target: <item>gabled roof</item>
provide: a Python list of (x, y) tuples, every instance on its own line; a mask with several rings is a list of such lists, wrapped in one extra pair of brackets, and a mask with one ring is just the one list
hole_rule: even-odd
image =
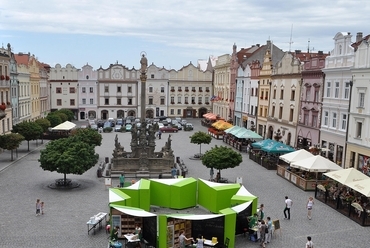
[(30, 57), (30, 54), (19, 53), (14, 55), (15, 59), (17, 61), (17, 65), (18, 64), (28, 65)]
[(360, 40), (356, 42), (355, 42), (352, 44), (351, 45), (354, 49), (355, 52), (363, 41), (368, 41), (370, 38), (370, 34), (364, 37)]

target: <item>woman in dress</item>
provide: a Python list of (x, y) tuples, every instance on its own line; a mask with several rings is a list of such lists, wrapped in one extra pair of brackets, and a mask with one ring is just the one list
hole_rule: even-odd
[(307, 207), (307, 217), (310, 221), (312, 217), (312, 210), (314, 203), (313, 197), (311, 195), (308, 200), (306, 205)]

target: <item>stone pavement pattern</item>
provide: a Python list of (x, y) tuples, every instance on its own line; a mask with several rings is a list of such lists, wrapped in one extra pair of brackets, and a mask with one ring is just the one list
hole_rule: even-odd
[[(108, 191), (104, 184), (104, 179), (96, 176), (97, 165), (81, 176), (68, 174), (68, 178), (81, 182), (81, 187), (67, 191), (53, 190), (46, 186), (64, 175), (53, 172), (43, 171), (39, 165), (39, 148), (35, 146), (35, 141), (30, 141), (30, 147), (33, 151), (27, 154), (27, 142), (22, 143), (18, 153), (20, 159), (10, 166), (10, 153), (6, 151), (0, 155), (0, 197), (1, 201), (0, 230), (0, 247), (107, 247), (107, 235), (104, 230), (97, 231), (95, 235), (88, 235), (86, 223), (95, 213), (108, 211)], [(253, 194), (259, 197), (259, 203), (264, 203), (266, 216), (276, 219), (280, 219), (281, 230), (267, 247), (282, 248), (304, 247), (308, 235), (312, 236), (315, 247), (335, 247), (339, 248), (354, 247), (369, 247), (370, 228), (364, 228), (320, 202), (315, 201), (312, 220), (307, 220), (305, 207), (307, 199), (312, 193), (303, 191), (276, 175), (276, 171), (269, 171), (248, 159), (247, 154), (243, 153), (243, 163), (237, 167), (221, 171), (221, 175), (234, 182), (237, 177), (242, 177), (244, 186)], [(190, 144), (189, 136), (197, 130), (207, 131), (200, 124), (200, 119), (189, 120), (196, 127), (193, 132), (181, 132), (172, 134), (174, 154), (184, 160), (185, 164), (189, 170), (189, 177), (209, 179), (209, 170), (202, 165), (200, 161), (188, 159), (194, 154), (199, 152), (199, 145)], [(114, 137), (116, 133), (103, 133), (103, 145), (96, 148), (102, 162), (105, 157), (111, 157), (114, 146)], [(291, 221), (283, 220), (284, 196), (289, 196), (294, 202), (291, 213)], [(236, 247), (260, 247), (258, 243), (253, 243), (241, 235), (236, 238)], [(35, 217), (35, 202), (38, 197), (45, 202), (45, 215)], [(130, 137), (129, 133), (119, 133), (119, 140), (126, 150), (129, 150)], [(202, 153), (216, 145), (227, 145), (220, 141), (213, 139), (210, 145), (202, 145)], [(168, 134), (163, 134), (162, 139), (157, 141), (156, 151), (160, 150), (167, 140)], [(118, 179), (113, 179), (113, 185), (118, 185)]]

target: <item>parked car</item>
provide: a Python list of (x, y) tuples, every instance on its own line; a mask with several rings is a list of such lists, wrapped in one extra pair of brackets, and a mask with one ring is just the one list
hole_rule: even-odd
[(132, 125), (130, 124), (126, 124), (126, 131), (131, 131), (132, 127)]
[(174, 119), (179, 123), (181, 123), (182, 119), (183, 118), (177, 117)]
[(167, 125), (169, 124), (167, 120), (165, 120), (163, 121), (160, 122), (165, 126), (169, 126)]
[(164, 127), (164, 124), (160, 122), (156, 123), (158, 124), (158, 127), (159, 129)]
[(117, 124), (114, 129), (115, 131), (116, 132), (120, 132), (121, 130), (122, 125)]
[(183, 129), (181, 124), (180, 123), (176, 123), (178, 124), (174, 125), (178, 130), (182, 130)]
[(129, 119), (126, 119), (126, 125), (130, 124), (131, 126), (132, 122), (130, 119)]
[(185, 132), (186, 131), (190, 131), (194, 129), (194, 128), (192, 124), (193, 123), (186, 123), (184, 127)]
[(116, 125), (123, 125), (123, 120), (121, 119), (117, 119)]
[(108, 121), (104, 123), (103, 128), (110, 127), (112, 127), (111, 124), (112, 123)]
[(170, 126), (167, 126), (160, 128), (160, 131), (163, 133), (170, 132), (174, 132), (174, 133), (178, 132), (178, 129)]
[(183, 126), (188, 122), (186, 120), (182, 119), (180, 123), (181, 123), (182, 127)]
[(106, 123), (102, 120), (98, 120), (97, 122), (98, 128), (103, 127), (104, 127), (104, 123)]
[(96, 124), (91, 124), (90, 127), (92, 129), (98, 131), (98, 125)]

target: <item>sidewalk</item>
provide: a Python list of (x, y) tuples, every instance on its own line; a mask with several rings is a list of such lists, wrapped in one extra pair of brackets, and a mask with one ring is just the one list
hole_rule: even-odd
[(27, 141), (23, 141), (20, 145), (18, 149), (14, 150), (13, 151), (13, 160), (11, 160), (11, 151), (7, 150), (3, 150), (0, 154), (0, 173), (8, 168), (8, 167), (21, 160), (29, 154), (36, 150), (41, 149), (50, 141), (48, 140), (42, 140), (44, 141), (38, 140), (34, 140), (29, 142), (29, 152), (28, 149), (28, 143)]

